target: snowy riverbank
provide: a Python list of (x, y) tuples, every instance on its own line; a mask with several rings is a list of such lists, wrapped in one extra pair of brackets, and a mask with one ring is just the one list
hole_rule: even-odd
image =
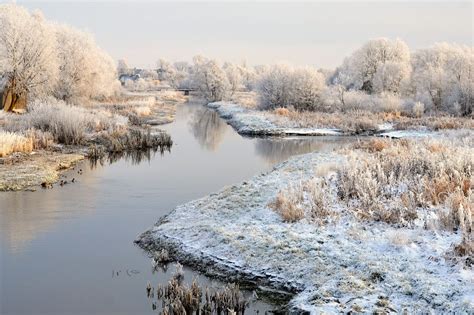
[(411, 228), (399, 228), (394, 225), (378, 222), (359, 221), (348, 215), (342, 215), (340, 219), (330, 224), (317, 225), (304, 219), (295, 223), (285, 223), (280, 216), (267, 206), (280, 190), (313, 177), (315, 168), (345, 163), (345, 157), (335, 153), (312, 153), (293, 158), (277, 166), (270, 172), (256, 176), (250, 180), (224, 189), (219, 192), (180, 206), (161, 220), (150, 230), (142, 234), (137, 241), (140, 246), (151, 251), (166, 248), (180, 261), (195, 266), (204, 272), (224, 276), (229, 280), (247, 280), (263, 286), (297, 293), (289, 304), (292, 310), (305, 310), (316, 313), (323, 311), (331, 313), (353, 311), (366, 312), (375, 311), (400, 312), (406, 309), (409, 313), (430, 311), (468, 313), (474, 311), (474, 278), (472, 270), (464, 269), (448, 260), (445, 255), (451, 248), (453, 243), (459, 243), (461, 236), (456, 233), (424, 229), (422, 225), (415, 225)]
[[(434, 136), (441, 134), (442, 130), (436, 131), (423, 126), (418, 126), (413, 121), (413, 128), (400, 130), (395, 128), (393, 123), (387, 122), (381, 123), (373, 127), (356, 131), (350, 131), (336, 128), (314, 127), (302, 127), (289, 120), (279, 116), (273, 112), (256, 110), (251, 108), (247, 108), (235, 103), (227, 102), (218, 102), (208, 103), (206, 106), (214, 110), (234, 128), (238, 133), (243, 135), (266, 136), (287, 136), (291, 135), (308, 136), (324, 136), (329, 135), (333, 136), (354, 135), (358, 135), (377, 136), (391, 138), (408, 138)], [(452, 130), (462, 130), (457, 127)]]
[(213, 109), (235, 129), (239, 134), (248, 135), (274, 136), (295, 135), (310, 135), (314, 136), (333, 135), (343, 135), (343, 132), (337, 129), (323, 128), (296, 128), (291, 126), (281, 127), (274, 123), (271, 119), (271, 114), (259, 111), (244, 108), (237, 104), (222, 102), (215, 102), (207, 104), (208, 107)]

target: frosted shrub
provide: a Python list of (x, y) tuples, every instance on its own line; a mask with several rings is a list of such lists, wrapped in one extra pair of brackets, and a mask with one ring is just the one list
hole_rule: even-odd
[(295, 109), (300, 111), (311, 110), (318, 110), (321, 105), (320, 97), (325, 88), (325, 83), (324, 76), (316, 70), (309, 68), (296, 68), (292, 74), (291, 103)]
[(274, 200), (267, 205), (280, 215), (285, 222), (295, 222), (301, 220), (305, 215), (304, 208), (302, 207), (303, 193), (299, 186), (297, 187), (290, 187), (286, 189), (279, 192)]
[(4, 157), (14, 152), (31, 152), (33, 149), (33, 139), (22, 135), (17, 133), (2, 131), (0, 129), (0, 157)]
[(320, 98), (325, 88), (324, 76), (315, 70), (310, 68), (295, 68), (285, 65), (274, 65), (262, 74), (257, 86), (257, 90), (260, 97), (260, 103), (262, 108), (269, 109), (280, 107), (287, 107), (291, 106), (300, 111), (311, 110), (318, 110), (321, 104)]
[(413, 105), (412, 109), (412, 113), (414, 117), (421, 117), (424, 113), (425, 108), (423, 103), (419, 102), (415, 102)]
[(133, 109), (134, 113), (140, 117), (145, 117), (151, 115), (151, 111), (150, 107), (146, 106), (141, 106), (137, 107), (134, 107)]
[(103, 111), (90, 111), (84, 108), (65, 104), (65, 103), (51, 98), (46, 100), (37, 100), (29, 104), (27, 113), (20, 116), (15, 115), (8, 118), (5, 124), (5, 129), (11, 131), (24, 132), (31, 129), (36, 129), (41, 131), (50, 133), (56, 142), (67, 144), (81, 144), (88, 133), (103, 131), (108, 131), (121, 130), (126, 128), (127, 121), (124, 117), (116, 115)]
[(402, 109), (402, 103), (401, 99), (397, 96), (391, 93), (384, 93), (379, 96), (373, 98), (373, 105), (372, 111), (379, 112), (388, 112), (386, 113), (400, 112)]
[(287, 65), (281, 64), (272, 66), (263, 73), (257, 83), (257, 90), (260, 100), (260, 106), (264, 109), (271, 109), (279, 107), (288, 107), (291, 103), (291, 82), (292, 68)]
[(318, 224), (322, 224), (327, 223), (330, 218), (336, 218), (338, 213), (331, 208), (334, 203), (330, 189), (330, 184), (325, 177), (316, 176), (315, 178), (288, 187), (279, 191), (274, 200), (269, 203), (269, 207), (279, 214), (285, 222), (296, 222), (306, 217), (309, 220)]
[(345, 93), (344, 97), (344, 101), (342, 109), (343, 111), (362, 110), (367, 110), (369, 106), (369, 96), (363, 92), (359, 91), (350, 90)]
[(88, 122), (92, 124), (93, 117), (87, 117), (84, 110), (79, 108), (63, 104), (62, 105), (56, 104), (33, 103), (29, 108), (28, 117), (30, 120), (31, 127), (44, 131), (49, 131), (54, 137), (57, 142), (67, 144), (80, 144), (84, 139)]

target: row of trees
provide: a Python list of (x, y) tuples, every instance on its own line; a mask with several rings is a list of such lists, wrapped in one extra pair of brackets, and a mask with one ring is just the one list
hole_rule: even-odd
[(403, 97), (410, 97), (435, 110), (447, 110), (465, 115), (472, 114), (474, 98), (474, 51), (472, 47), (443, 43), (411, 53), (407, 45), (401, 40), (376, 39), (368, 42), (343, 61), (343, 65), (337, 69), (335, 74), (330, 80), (332, 84), (339, 85), (348, 90), (360, 90), (370, 94), (376, 94), (389, 93)]
[(472, 47), (448, 44), (437, 44), (432, 47), (411, 52), (406, 43), (400, 40), (390, 40), (382, 38), (369, 41), (344, 60), (343, 64), (334, 71), (318, 70), (310, 67), (296, 68), (283, 64), (253, 67), (225, 63), (221, 66), (217, 61), (200, 56), (194, 57), (192, 64), (181, 62), (172, 64), (164, 60), (159, 61), (158, 66), (161, 80), (166, 80), (174, 87), (189, 87), (197, 89), (209, 102), (228, 98), (238, 90), (257, 91), (263, 108), (287, 107), (291, 106), (299, 110), (323, 110), (345, 108), (361, 103), (378, 104), (388, 99), (393, 105), (393, 100), (403, 101), (408, 104), (416, 105), (418, 112), (421, 106), (426, 110), (443, 111), (469, 116), (473, 112), (474, 92), (473, 72), (474, 68), (474, 55)]
[(36, 97), (51, 95), (66, 101), (75, 101), (86, 98), (98, 98), (108, 96), (115, 92), (118, 87), (114, 60), (96, 45), (93, 37), (89, 34), (66, 25), (61, 25), (47, 21), (39, 10), (31, 13), (24, 8), (13, 4), (0, 5), (0, 76), (7, 79), (8, 87), (17, 95), (26, 95)]

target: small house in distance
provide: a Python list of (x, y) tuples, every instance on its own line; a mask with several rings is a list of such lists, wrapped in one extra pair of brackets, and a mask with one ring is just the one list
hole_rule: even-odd
[(119, 80), (123, 86), (125, 85), (127, 81), (134, 81), (134, 82), (141, 78), (139, 74), (132, 74), (134, 75), (128, 74), (123, 74), (119, 76)]
[(7, 77), (0, 77), (0, 110), (8, 111), (12, 112), (21, 113), (25, 112), (27, 107), (27, 100), (26, 95), (17, 95), (10, 86), (9, 82)]

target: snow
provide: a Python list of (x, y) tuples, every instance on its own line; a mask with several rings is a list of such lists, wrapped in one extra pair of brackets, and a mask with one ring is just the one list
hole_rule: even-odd
[(343, 133), (337, 129), (321, 128), (309, 128), (279, 127), (269, 120), (266, 113), (243, 108), (240, 105), (226, 102), (214, 102), (207, 105), (210, 108), (214, 109), (222, 118), (227, 120), (230, 125), (240, 134), (249, 135), (283, 136), (286, 135), (309, 135), (313, 136), (334, 135), (342, 135)]
[[(137, 241), (144, 249), (155, 250), (165, 247), (181, 261), (195, 266), (208, 274), (219, 274), (231, 281), (237, 278), (254, 282), (260, 285), (296, 293), (289, 306), (295, 311), (305, 310), (312, 313), (348, 312), (352, 309), (367, 312), (375, 311), (412, 313), (422, 311), (469, 313), (474, 312), (473, 300), (474, 292), (473, 274), (446, 260), (445, 255), (452, 245), (460, 241), (460, 234), (428, 230), (415, 226), (411, 228), (400, 228), (380, 222), (365, 223), (344, 215), (335, 223), (319, 226), (304, 219), (296, 223), (286, 223), (267, 206), (280, 190), (293, 183), (313, 177), (315, 166), (327, 163), (344, 163), (346, 158), (335, 153), (311, 153), (293, 158), (277, 166), (270, 172), (258, 175), (250, 180), (225, 188), (218, 192), (180, 206), (163, 218), (151, 229), (141, 235)], [(403, 235), (403, 242), (394, 241), (395, 235)]]
[(416, 138), (432, 136), (436, 135), (436, 132), (425, 130), (394, 130), (385, 132), (379, 134), (379, 136), (383, 137), (394, 138), (398, 138), (396, 139), (403, 138)]

